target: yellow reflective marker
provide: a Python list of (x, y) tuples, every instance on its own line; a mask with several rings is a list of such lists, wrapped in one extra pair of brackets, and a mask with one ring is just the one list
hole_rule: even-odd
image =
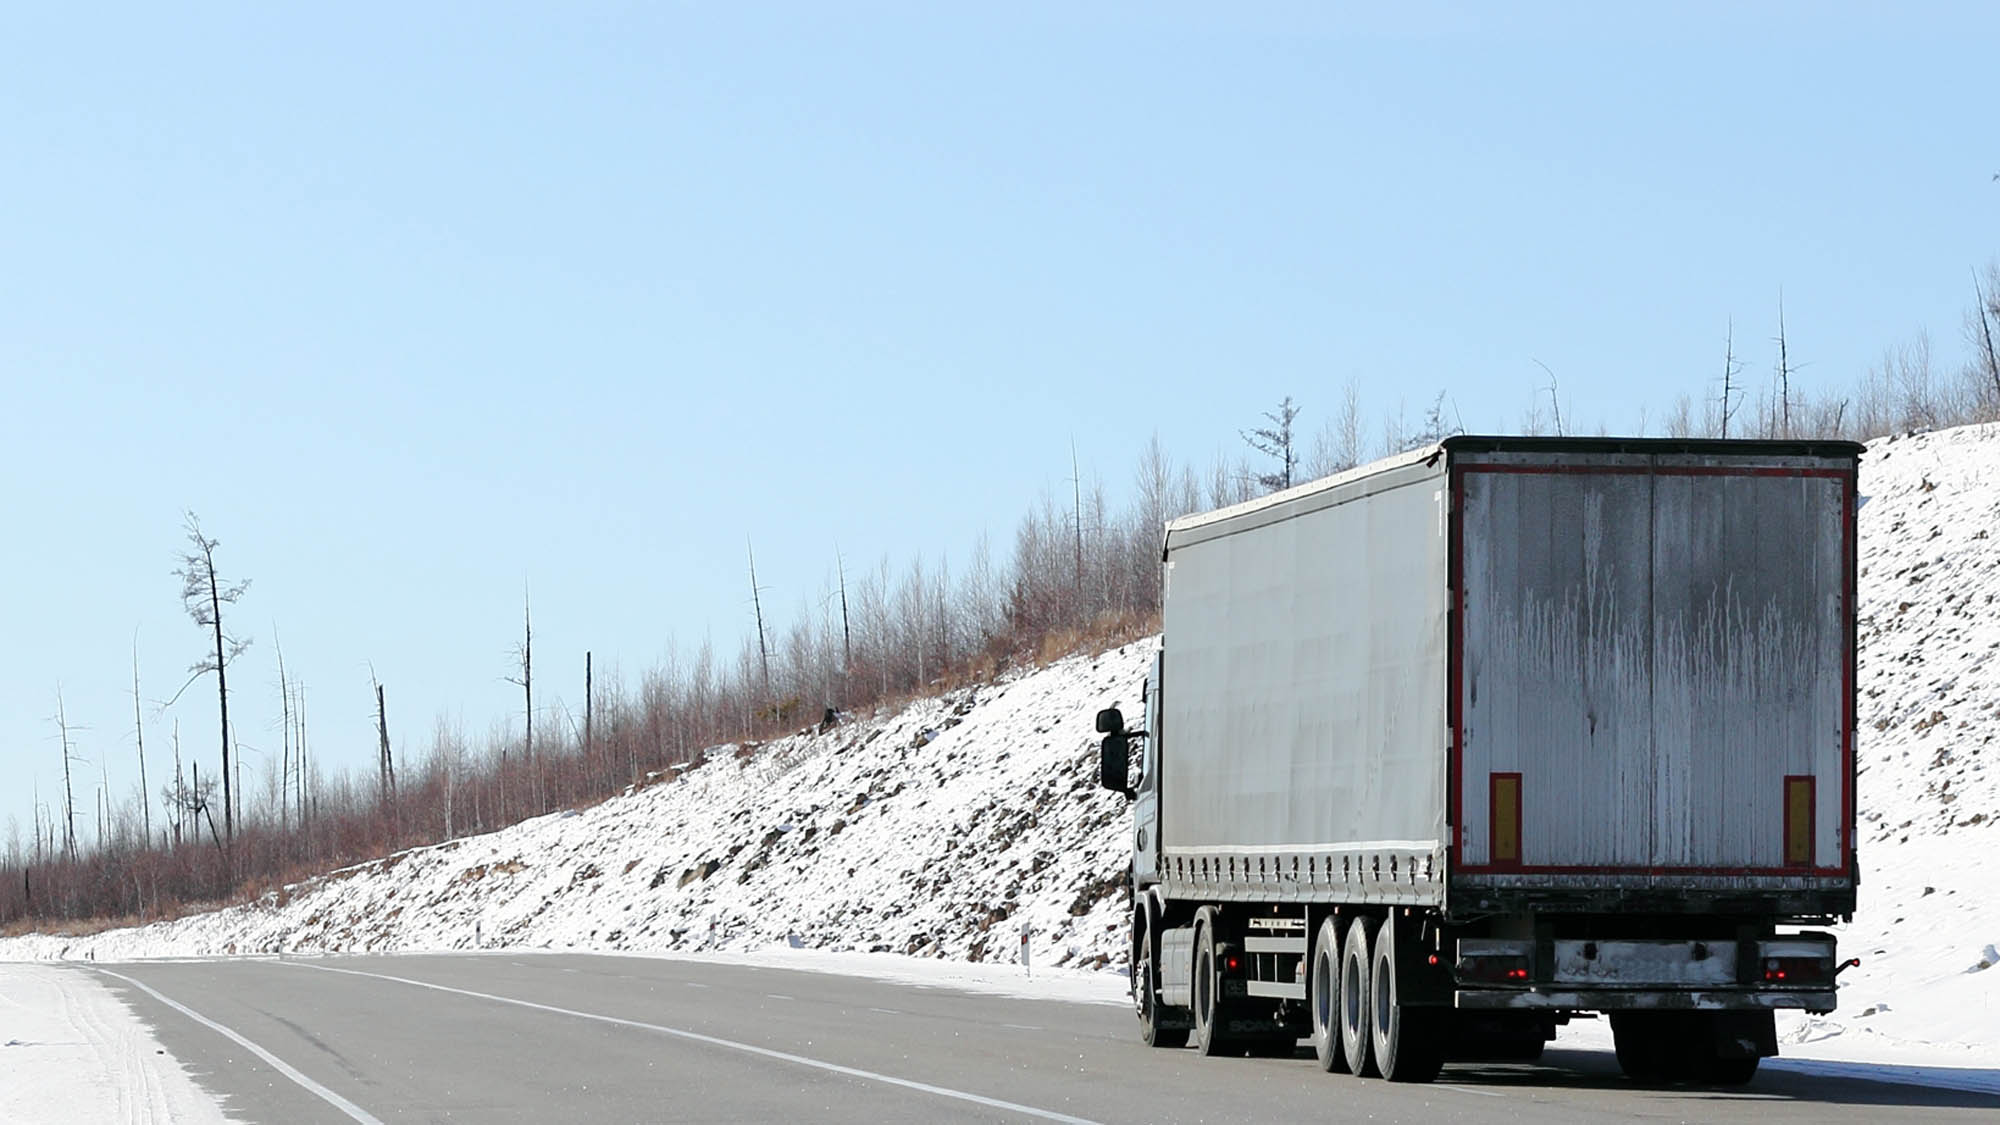
[(1521, 831), (1521, 794), (1522, 774), (1514, 773), (1491, 773), (1489, 795), (1490, 825), (1490, 863), (1496, 866), (1519, 866), (1522, 858)]
[(1811, 867), (1814, 859), (1815, 778), (1807, 775), (1789, 775), (1784, 778), (1784, 817), (1785, 865), (1789, 867)]

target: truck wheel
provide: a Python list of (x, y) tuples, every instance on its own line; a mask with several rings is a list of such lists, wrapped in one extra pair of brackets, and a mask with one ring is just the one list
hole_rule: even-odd
[(1369, 1013), (1370, 1034), (1376, 1066), (1383, 1077), (1394, 1082), (1425, 1083), (1436, 1079), (1444, 1058), (1434, 1010), (1402, 1004), (1399, 997), (1396, 928), (1393, 920), (1373, 934)]
[(1371, 992), (1370, 938), (1378, 925), (1375, 919), (1363, 916), (1350, 921), (1347, 929), (1338, 981), (1340, 1039), (1348, 1071), (1360, 1077), (1379, 1076), (1372, 1048), (1370, 1000)]
[(1690, 1021), (1692, 1034), (1688, 1037), (1691, 1077), (1698, 1083), (1726, 1086), (1741, 1085), (1754, 1078), (1764, 1050), (1775, 1052), (1775, 1029), (1773, 1012), (1700, 1012)]
[(1615, 1054), (1621, 1070), (1632, 1081), (1647, 1084), (1660, 1083), (1666, 1076), (1669, 1069), (1667, 1034), (1655, 1013), (1637, 1012), (1611, 1012), (1609, 1017), (1614, 1039)]
[(1240, 1047), (1224, 1033), (1223, 1009), (1212, 919), (1205, 908), (1198, 920), (1191, 985), (1195, 1044), (1200, 1054), (1206, 1056), (1240, 1053)]
[(1312, 1042), (1316, 1058), (1322, 1070), (1332, 1073), (1348, 1073), (1350, 1068), (1343, 1044), (1341, 1030), (1340, 966), (1342, 959), (1338, 928), (1333, 917), (1323, 921), (1316, 938), (1312, 962), (1309, 1005), (1312, 1019)]
[(1149, 932), (1143, 939), (1139, 965), (1135, 973), (1135, 984), (1138, 992), (1137, 1007), (1142, 1029), (1142, 1039), (1150, 1047), (1168, 1049), (1184, 1047), (1188, 1041), (1188, 1030), (1184, 1028), (1164, 1028), (1160, 1026), (1158, 973), (1152, 952), (1152, 936)]

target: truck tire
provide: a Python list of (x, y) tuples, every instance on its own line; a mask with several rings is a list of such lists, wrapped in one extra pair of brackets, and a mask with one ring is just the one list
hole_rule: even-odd
[(1728, 1086), (1742, 1085), (1753, 1078), (1765, 1053), (1776, 1054), (1774, 1012), (1758, 1011), (1699, 1012), (1691, 1022), (1693, 1034), (1689, 1037), (1692, 1079), (1701, 1084)]
[(1223, 1029), (1225, 1021), (1212, 912), (1206, 907), (1198, 913), (1191, 983), (1195, 1046), (1202, 1056), (1241, 1054), (1241, 1046), (1232, 1040)]
[(1311, 1035), (1315, 1056), (1322, 1070), (1331, 1073), (1348, 1073), (1350, 1069), (1341, 1034), (1340, 966), (1343, 961), (1337, 921), (1330, 917), (1322, 922), (1315, 941), (1309, 983), (1309, 1004), (1312, 1021)]
[(1629, 1080), (1644, 1084), (1658, 1084), (1668, 1079), (1677, 1069), (1672, 1032), (1662, 1013), (1644, 1012), (1611, 1012), (1609, 1018), (1614, 1040), (1614, 1051), (1621, 1070)]
[(1373, 934), (1370, 979), (1369, 1028), (1375, 1064), (1382, 1077), (1394, 1082), (1426, 1083), (1436, 1079), (1444, 1059), (1439, 1014), (1435, 1009), (1403, 1004), (1400, 998), (1396, 925), (1393, 918)]
[(1363, 915), (1348, 923), (1339, 976), (1339, 1023), (1341, 1043), (1348, 1071), (1358, 1076), (1371, 1077), (1379, 1075), (1372, 1047), (1370, 1002), (1371, 992), (1371, 938), (1378, 925), (1377, 920)]
[(1158, 971), (1152, 951), (1153, 935), (1146, 932), (1141, 944), (1140, 962), (1134, 974), (1137, 1013), (1141, 1024), (1143, 1041), (1150, 1047), (1165, 1049), (1182, 1048), (1188, 1043), (1189, 1033), (1186, 1028), (1167, 1028), (1161, 1026)]

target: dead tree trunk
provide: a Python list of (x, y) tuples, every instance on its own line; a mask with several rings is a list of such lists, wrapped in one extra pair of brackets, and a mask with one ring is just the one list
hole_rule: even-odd
[(143, 721), (140, 698), (140, 684), (135, 630), (133, 653), (133, 693), (135, 717), (135, 739), (138, 759), (143, 838), (150, 847), (150, 795), (148, 790), (143, 739)]
[(71, 743), (64, 704), (60, 688), (57, 692), (58, 711), (56, 716), (63, 767), (65, 787), (64, 849), (71, 862), (77, 862), (78, 852), (75, 835), (74, 818), (73, 786), (71, 768)]
[(1727, 440), (1733, 410), (1731, 404), (1734, 387), (1733, 378), (1740, 370), (1740, 366), (1734, 358), (1733, 349), (1733, 318), (1731, 318), (1726, 329), (1725, 361), (1720, 418), (1720, 437)]
[(174, 754), (174, 789), (175, 795), (173, 833), (173, 845), (177, 850), (181, 843), (186, 825), (187, 815), (185, 805), (187, 792), (184, 779), (178, 735), (178, 720), (173, 725), (172, 743)]
[(756, 577), (754, 562), (754, 550), (746, 541), (749, 563), (749, 574), (760, 663), (763, 695), (767, 704), (771, 702), (771, 689), (767, 642), (761, 612), (760, 592)]
[(843, 660), (841, 670), (841, 687), (838, 705), (844, 707), (848, 701), (848, 678), (852, 663), (851, 633), (848, 602), (844, 578), (844, 561), (836, 547), (837, 572), (839, 582), (843, 643)]
[(289, 814), (292, 798), (291, 783), (292, 753), (292, 722), (290, 704), (290, 694), (282, 654), (282, 647), (274, 625), (273, 641), (276, 652), (281, 694), (281, 774), (278, 792), (281, 837), (289, 837)]
[(395, 784), (392, 754), (386, 724), (386, 709), (384, 687), (379, 682), (374, 685), (377, 707), (380, 785), (381, 801), (385, 811), (393, 805)]
[(220, 609), (220, 593), (212, 566), (208, 570), (208, 583), (211, 602), (213, 633), (215, 641), (221, 735), (223, 785), (224, 793), (224, 836), (233, 845), (233, 791), (231, 787), (231, 760), (229, 718), (227, 705), (225, 648)]

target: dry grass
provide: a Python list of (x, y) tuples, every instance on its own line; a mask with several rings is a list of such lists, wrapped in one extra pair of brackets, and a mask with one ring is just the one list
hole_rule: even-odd
[(1087, 626), (1053, 631), (1043, 637), (1036, 649), (1035, 662), (1038, 667), (1045, 667), (1059, 660), (1078, 654), (1101, 652), (1127, 644), (1159, 631), (1159, 617), (1158, 612), (1108, 611), (1100, 615)]

